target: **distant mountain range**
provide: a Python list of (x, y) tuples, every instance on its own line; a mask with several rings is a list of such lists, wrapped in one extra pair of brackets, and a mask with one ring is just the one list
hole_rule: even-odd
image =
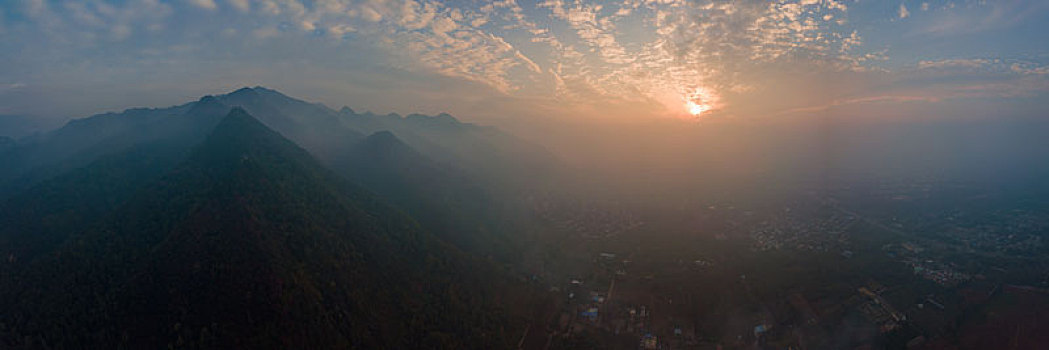
[(18, 115), (0, 115), (0, 138), (18, 139), (26, 137), (49, 130), (58, 126), (55, 120), (45, 118), (33, 117)]
[(54, 131), (0, 144), (0, 210), (0, 348), (507, 348), (531, 321), (535, 303), (544, 304), (546, 296), (511, 278), (510, 273), (479, 255), (508, 257), (514, 243), (511, 212), (498, 196), (524, 189), (527, 183), (486, 168), (489, 160), (528, 157), (520, 166), (555, 167), (557, 163), (544, 151), (493, 129), (460, 123), (449, 115), (396, 117), (336, 111), (257, 86), (164, 109), (135, 109), (75, 120)]
[[(492, 241), (482, 237), (496, 230), (491, 222), (478, 225), (447, 217), (471, 216), (470, 221), (513, 213), (516, 209), (495, 203), (497, 199), (514, 199), (534, 188), (559, 163), (543, 149), (495, 129), (461, 122), (446, 113), (435, 116), (411, 115), (404, 117), (393, 115), (357, 114), (345, 107), (336, 111), (322, 105), (292, 98), (270, 89), (256, 87), (240, 89), (225, 95), (206, 96), (195, 102), (161, 109), (139, 108), (74, 120), (59, 129), (13, 142), (0, 140), (0, 163), (8, 165), (0, 170), (0, 199), (7, 199), (43, 182), (107, 157), (114, 157), (134, 149), (153, 148), (172, 155), (152, 165), (157, 169), (170, 167), (204, 137), (232, 107), (239, 107), (307, 150), (323, 164), (356, 181), (368, 184), (370, 190), (418, 216), (419, 220), (438, 234), (462, 244), (475, 246), (474, 238)], [(381, 151), (368, 136), (378, 132), (387, 132), (401, 148), (387, 155), (392, 159), (380, 159), (365, 153)], [(396, 172), (405, 170), (405, 161), (412, 163), (414, 173), (397, 176)], [(458, 210), (458, 214), (434, 216), (434, 210)], [(461, 210), (448, 204), (472, 206), (483, 210)], [(376, 168), (377, 163), (386, 164), (390, 168)]]

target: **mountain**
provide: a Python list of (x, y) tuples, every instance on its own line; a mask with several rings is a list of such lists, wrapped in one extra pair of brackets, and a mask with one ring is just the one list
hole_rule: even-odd
[(510, 196), (518, 196), (520, 192), (532, 190), (560, 165), (556, 158), (542, 147), (517, 138), (496, 128), (461, 122), (449, 114), (443, 113), (433, 116), (414, 114), (403, 117), (397, 114), (379, 115), (371, 113), (358, 114), (346, 107), (338, 112), (345, 124), (363, 134), (369, 134), (381, 131), (390, 131), (410, 146), (438, 163), (452, 164), (494, 191), (503, 192)]
[(265, 124), (278, 130), (320, 155), (326, 150), (345, 147), (345, 143), (353, 143), (364, 137), (334, 122), (325, 123), (323, 119), (324, 109), (320, 106), (289, 98), (277, 92), (261, 88), (244, 88), (225, 95), (203, 97), (197, 101), (165, 108), (132, 108), (119, 113), (105, 113), (71, 121), (60, 128), (20, 140), (6, 153), (0, 152), (0, 163), (8, 165), (0, 170), (0, 199), (7, 198), (40, 182), (86, 165), (102, 157), (121, 153), (142, 145), (164, 143), (170, 146), (185, 149), (201, 141), (223, 116), (234, 106), (243, 106), (250, 111), (258, 114)]
[(31, 261), (40, 254), (51, 251), (61, 244), (80, 228), (92, 226), (108, 213), (123, 203), (142, 187), (162, 176), (186, 156), (182, 149), (159, 144), (137, 147), (122, 153), (105, 156), (86, 166), (45, 181), (5, 201), (0, 203), (0, 247), (14, 247), (5, 253), (9, 261), (8, 266), (0, 264), (0, 270)]
[(58, 126), (54, 120), (17, 115), (0, 115), (0, 137), (5, 137), (13, 139), (18, 139), (42, 132)]
[(429, 116), (415, 114), (404, 117), (394, 114), (381, 116), (368, 113), (358, 114), (347, 108), (336, 111), (320, 104), (303, 101), (263, 87), (247, 87), (222, 95), (206, 96), (198, 101), (165, 108), (136, 108), (117, 113), (107, 113), (70, 121), (61, 128), (19, 140), (8, 153), (0, 152), (0, 162), (6, 165), (0, 172), (0, 200), (42, 181), (86, 165), (102, 156), (123, 152), (137, 145), (164, 140), (191, 140), (197, 143), (231, 107), (241, 107), (263, 123), (306, 149), (324, 163), (329, 164), (368, 135), (381, 131), (390, 131), (412, 148), (445, 167), (458, 168), (493, 191), (511, 192), (534, 182), (550, 169), (556, 167), (556, 160), (540, 147), (518, 139), (497, 129), (460, 122), (448, 114)]
[(336, 112), (321, 105), (305, 102), (262, 87), (240, 89), (224, 95), (206, 96), (197, 101), (165, 108), (135, 108), (116, 113), (106, 113), (73, 120), (54, 130), (17, 140), (10, 138), (0, 142), (0, 164), (6, 165), (0, 169), (0, 200), (6, 199), (43, 181), (87, 165), (102, 157), (121, 153), (145, 144), (166, 143), (173, 147), (186, 148), (200, 142), (231, 107), (241, 107), (255, 115), (266, 125), (280, 132), (324, 161), (363, 139), (363, 135), (343, 125)]
[[(469, 252), (507, 258), (513, 238), (521, 237), (519, 219), (528, 211), (521, 201), (554, 165), (539, 147), (529, 145), (495, 129), (461, 122), (449, 115), (376, 116), (369, 113), (357, 114), (347, 107), (337, 112), (320, 104), (306, 102), (263, 87), (243, 88), (224, 95), (206, 96), (197, 101), (166, 108), (138, 108), (74, 120), (59, 129), (0, 146), (0, 206), (7, 202), (16, 209), (20, 202), (39, 203), (38, 198), (64, 202), (71, 209), (62, 214), (27, 209), (0, 212), (0, 221), (24, 223), (0, 229), (0, 240), (4, 231), (41, 230), (41, 245), (57, 242), (69, 231), (61, 225), (86, 225), (98, 215), (84, 215), (82, 220), (57, 219), (54, 215), (75, 215), (105, 211), (124, 200), (146, 176), (123, 182), (119, 176), (98, 178), (113, 183), (96, 183), (85, 189), (125, 186), (109, 195), (106, 203), (92, 202), (97, 195), (65, 196), (49, 194), (49, 189), (63, 191), (70, 185), (59, 183), (75, 172), (102, 160), (125, 157), (145, 148), (169, 155), (140, 164), (150, 166), (136, 171), (158, 174), (171, 168), (210, 132), (231, 107), (240, 107), (267, 126), (304, 148), (320, 162), (415, 217), (425, 229)], [(107, 172), (110, 167), (103, 165), (94, 171)], [(61, 223), (57, 224), (28, 224), (34, 222)], [(56, 202), (48, 208), (62, 208)], [(394, 139), (384, 141), (382, 134)]]
[[(392, 114), (392, 120), (404, 120), (402, 124), (386, 121), (371, 127), (362, 127), (349, 107), (337, 112), (322, 105), (303, 101), (263, 87), (241, 89), (215, 98), (225, 105), (243, 108), (268, 126), (277, 130), (307, 150), (325, 165), (380, 196), (384, 200), (411, 214), (427, 230), (469, 252), (506, 258), (513, 250), (508, 247), (515, 232), (506, 222), (505, 198), (495, 198), (494, 193), (510, 192), (502, 175), (472, 171), (470, 164), (483, 163), (496, 167), (514, 155), (504, 154), (491, 142), (482, 142), (474, 136), (487, 129), (460, 122), (450, 115), (442, 114), (435, 117), (413, 115), (403, 118)], [(487, 148), (489, 153), (479, 152), (455, 155), (436, 144), (444, 142), (462, 148)], [(402, 134), (420, 142), (413, 145), (402, 140)], [(426, 140), (412, 135), (429, 135)], [(464, 145), (472, 142), (478, 143), (473, 147)], [(485, 159), (472, 159), (482, 154)]]
[(230, 109), (213, 98), (205, 97), (198, 101), (172, 107), (156, 109), (146, 108), (130, 109), (120, 113), (108, 113), (70, 121), (59, 129), (20, 140), (7, 153), (0, 153), (0, 163), (7, 165), (0, 169), (0, 200), (8, 198), (41, 182), (87, 165), (103, 157), (119, 154), (138, 147), (168, 147), (183, 151), (200, 142), (225, 114)]
[(490, 196), (481, 186), (464, 174), (453, 168), (443, 167), (413, 149), (389, 131), (379, 131), (369, 136), (353, 147), (332, 165), (334, 170), (361, 184), (381, 197), (403, 209), (430, 231), (447, 241), (467, 251), (484, 255), (494, 255), (505, 259), (511, 251), (509, 235), (510, 229), (501, 227), (501, 203)]
[(378, 115), (371, 113), (358, 114), (348, 107), (335, 111), (321, 104), (306, 102), (263, 87), (244, 88), (215, 97), (224, 104), (243, 108), (268, 126), (279, 131), (290, 139), (308, 150), (323, 162), (328, 163), (345, 156), (345, 150), (360, 142), (367, 135), (383, 131), (389, 131), (422, 155), (445, 167), (455, 168), (496, 191), (527, 189), (546, 173), (557, 167), (557, 162), (549, 151), (494, 128), (465, 123), (446, 113), (430, 116), (415, 113), (404, 117), (397, 114)]
[[(5, 348), (512, 348), (530, 313), (543, 298), (534, 299), (488, 264), (473, 259), (420, 229), (411, 218), (321, 166), (311, 155), (237, 107), (228, 113), (184, 161), (119, 204), (96, 224), (80, 228), (52, 250), (0, 275), (0, 340)], [(17, 239), (0, 243), (0, 253), (8, 257), (18, 246)]]
[(329, 160), (346, 148), (362, 139), (364, 135), (343, 125), (339, 119), (337, 112), (320, 104), (311, 103), (287, 96), (277, 91), (261, 87), (248, 88), (244, 87), (228, 94), (216, 96), (216, 99), (227, 106), (243, 108), (269, 127), (280, 132), (294, 142), (306, 149), (323, 162)]

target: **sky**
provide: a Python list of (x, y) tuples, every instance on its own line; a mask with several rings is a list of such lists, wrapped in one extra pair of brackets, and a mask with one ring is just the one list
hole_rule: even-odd
[(1045, 116), (1049, 83), (1049, 1), (914, 1), (828, 0), (733, 1), (639, 0), (594, 1), (552, 0), (530, 1), (332, 0), (85, 0), (81, 1), (9, 0), (0, 2), (0, 113), (68, 119), (137, 106), (166, 107), (245, 86), (266, 86), (303, 99), (379, 113), (449, 112), (465, 120), (509, 124), (554, 119), (578, 122), (672, 120), (758, 120), (827, 113), (851, 117), (899, 119), (937, 117), (982, 118), (1005, 115)]

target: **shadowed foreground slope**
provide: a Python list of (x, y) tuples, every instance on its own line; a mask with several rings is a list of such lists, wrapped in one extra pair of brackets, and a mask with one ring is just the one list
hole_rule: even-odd
[(475, 261), (419, 229), (413, 220), (319, 166), (306, 152), (239, 109), (233, 109), (187, 160), (114, 211), (99, 226), (77, 234), (55, 251), (4, 278), (0, 293), (2, 346), (14, 348), (343, 348), (429, 348), (433, 347), (510, 348), (526, 321), (499, 305), (528, 305), (510, 301), (512, 285), (486, 264)]

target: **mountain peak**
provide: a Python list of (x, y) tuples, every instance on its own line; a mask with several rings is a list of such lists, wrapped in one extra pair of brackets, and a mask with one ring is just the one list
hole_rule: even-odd
[(378, 131), (373, 133), (366, 138), (370, 142), (399, 142), (399, 140), (392, 132), (385, 130), (381, 130), (383, 131)]
[(421, 114), (412, 114), (404, 118), (409, 121), (432, 124), (440, 124), (457, 125), (462, 123), (449, 114), (445, 113), (441, 113), (435, 116), (429, 116)]
[(399, 148), (408, 149), (408, 146), (390, 131), (382, 130), (383, 131), (378, 131), (366, 137), (363, 143), (366, 149), (370, 149), (374, 151), (382, 150), (386, 151)]
[(288, 97), (279, 91), (262, 86), (258, 86), (250, 87), (245, 86), (229, 93), (225, 96), (242, 95), (278, 95), (286, 97)]
[(459, 121), (451, 115), (447, 113), (441, 113), (434, 117), (434, 119), (439, 121), (446, 122), (454, 124), (460, 124), (460, 121)]
[(262, 124), (253, 117), (245, 110), (241, 107), (237, 106), (238, 107), (233, 107), (227, 115), (223, 120), (223, 122), (227, 122), (234, 123), (232, 122), (245, 123), (253, 123), (257, 124), (261, 126)]
[(361, 158), (358, 160), (371, 166), (382, 162), (388, 162), (394, 159), (413, 159), (411, 163), (422, 158), (422, 156), (390, 131), (383, 130), (371, 134), (361, 141), (355, 149), (358, 154), (354, 155)]
[[(306, 106), (328, 110), (328, 108), (320, 104), (311, 103), (288, 96), (278, 91), (259, 86), (254, 87), (244, 87), (224, 95), (217, 96), (218, 99), (226, 104), (243, 106), (247, 109), (259, 114), (261, 109), (260, 103), (268, 108), (276, 108), (280, 111), (287, 113), (285, 108), (303, 108)], [(264, 115), (257, 115), (263, 120), (268, 120)], [(290, 114), (301, 114), (302, 111), (297, 111)]]
[(206, 95), (193, 104), (188, 113), (192, 115), (220, 115), (228, 111), (228, 107), (221, 102), (214, 96), (210, 95)]
[(225, 97), (251, 97), (258, 96), (258, 93), (255, 88), (248, 87), (244, 87), (229, 93)]
[(218, 135), (226, 137), (230, 137), (254, 135), (263, 135), (280, 137), (280, 135), (249, 114), (246, 110), (238, 106), (232, 108), (229, 112), (219, 123), (212, 132), (212, 137)]
[(301, 148), (286, 139), (277, 132), (271, 129), (255, 118), (242, 108), (234, 106), (229, 112), (215, 127), (209, 136), (198, 148), (193, 157), (198, 160), (217, 165), (224, 164), (229, 164), (264, 154), (287, 154), (291, 152), (299, 154), (307, 154)]
[(286, 99), (299, 100), (284, 94), (279, 91), (261, 86), (256, 86), (250, 89), (252, 89), (254, 93), (264, 96), (269, 96), (280, 97)]

